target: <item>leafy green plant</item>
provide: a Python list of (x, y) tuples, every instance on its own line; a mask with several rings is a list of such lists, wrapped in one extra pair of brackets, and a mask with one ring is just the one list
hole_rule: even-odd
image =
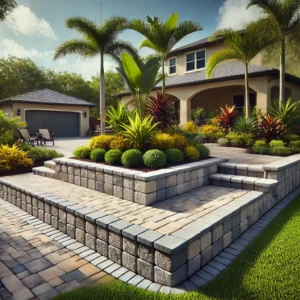
[(249, 140), (253, 140), (254, 136), (252, 133), (241, 133), (233, 131), (226, 135), (226, 137), (229, 141), (231, 145), (237, 147), (241, 146), (245, 146), (247, 145)]
[(172, 135), (174, 143), (174, 147), (179, 149), (182, 150), (189, 144), (188, 139), (183, 135), (179, 134), (176, 134)]
[(136, 149), (131, 149), (126, 151), (122, 154), (121, 161), (123, 165), (129, 168), (134, 168), (139, 167), (143, 165), (143, 156), (142, 152)]
[(191, 111), (192, 115), (193, 122), (194, 121), (204, 119), (205, 113), (203, 108), (199, 107), (196, 108)]
[(90, 154), (91, 161), (92, 160), (97, 162), (104, 161), (104, 158), (106, 151), (105, 149), (96, 148), (98, 149), (93, 149)]
[(163, 168), (166, 164), (166, 156), (163, 151), (155, 149), (151, 150), (148, 150), (143, 156), (144, 165), (152, 169), (158, 169)]
[(159, 123), (158, 128), (161, 130), (165, 130), (176, 122), (176, 116), (174, 107), (174, 103), (175, 103), (171, 96), (167, 97), (157, 92), (157, 97), (150, 96), (147, 103), (147, 114), (153, 117), (153, 119), (155, 123)]
[(30, 158), (34, 161), (45, 161), (47, 160), (56, 158), (64, 156), (62, 154), (57, 152), (56, 150), (43, 148), (37, 147), (30, 147), (28, 150), (28, 154)]
[(220, 107), (220, 113), (217, 117), (217, 119), (218, 125), (226, 131), (228, 132), (233, 126), (235, 122), (238, 117), (238, 112), (236, 109), (235, 105), (234, 105), (231, 107), (230, 108), (227, 104), (224, 108)]
[(287, 156), (292, 154), (292, 150), (287, 147), (283, 146), (272, 146), (274, 147), (270, 147), (270, 154), (274, 155), (283, 156)]
[(219, 138), (217, 141), (217, 143), (221, 146), (227, 146), (229, 144), (229, 140), (226, 138)]
[(129, 119), (130, 125), (124, 124), (123, 123), (122, 128), (125, 130), (120, 133), (128, 140), (128, 141), (130, 145), (131, 145), (135, 148), (141, 150), (146, 149), (151, 143), (157, 132), (157, 129), (158, 123), (153, 123), (153, 117), (148, 116), (146, 117), (142, 120), (139, 115), (140, 114), (136, 114), (135, 120), (129, 117)]
[(112, 165), (120, 165), (121, 163), (122, 152), (118, 149), (114, 149), (107, 151), (104, 156), (104, 160), (107, 164)]
[(256, 140), (253, 146), (252, 151), (257, 154), (269, 154), (269, 146), (268, 148), (267, 144), (265, 140)]
[(270, 147), (276, 147), (283, 146), (284, 148), (285, 144), (284, 141), (280, 140), (272, 140), (269, 144)]
[(73, 151), (74, 157), (82, 159), (85, 159), (90, 158), (91, 148), (87, 146), (80, 146), (78, 147)]
[(196, 147), (200, 154), (200, 158), (205, 158), (210, 156), (210, 151), (206, 146), (202, 144), (198, 144), (197, 146), (196, 144)]
[(267, 113), (263, 116), (262, 116), (259, 122), (258, 127), (258, 132), (259, 136), (269, 142), (272, 140), (280, 138), (284, 136), (286, 129), (286, 128), (280, 119), (276, 118), (274, 118), (268, 113)]
[(191, 161), (197, 161), (199, 159), (200, 155), (200, 154), (198, 150), (195, 146), (188, 146), (184, 149), (184, 153), (187, 159)]
[(300, 102), (298, 101), (291, 103), (291, 98), (290, 98), (285, 102), (287, 103), (281, 103), (277, 100), (272, 103), (272, 106), (270, 112), (271, 116), (275, 118), (280, 119), (283, 124), (288, 128), (299, 121), (300, 117)]
[(258, 125), (257, 119), (249, 117), (250, 118), (245, 118), (244, 116), (239, 116), (234, 124), (233, 129), (235, 132), (244, 133), (254, 133), (257, 129), (257, 123)]
[(296, 134), (290, 133), (292, 134), (288, 134), (284, 136), (284, 139), (288, 141), (296, 141), (300, 139), (300, 136)]
[(161, 150), (166, 150), (173, 147), (174, 145), (174, 141), (173, 137), (169, 134), (165, 133), (157, 133), (153, 139), (152, 144), (153, 148)]
[(119, 135), (114, 137), (110, 143), (109, 146), (110, 149), (118, 149), (122, 151), (122, 152), (126, 150), (129, 146), (129, 144), (128, 142), (123, 136)]
[(170, 148), (164, 152), (166, 156), (167, 161), (172, 164), (176, 164), (180, 163), (184, 161), (184, 155), (182, 151), (178, 149), (174, 148)]
[(290, 144), (291, 147), (295, 147), (300, 148), (300, 140), (293, 140), (295, 141), (291, 141)]
[(28, 157), (28, 153), (19, 149), (16, 144), (11, 147), (7, 145), (0, 145), (0, 173), (4, 173), (10, 171), (15, 170), (19, 168), (28, 167), (32, 165), (33, 164), (32, 160)]
[(112, 135), (99, 135), (101, 136), (96, 136), (91, 139), (89, 143), (89, 147), (92, 149), (100, 148), (103, 149), (108, 150), (110, 146), (110, 143), (114, 140), (116, 136)]

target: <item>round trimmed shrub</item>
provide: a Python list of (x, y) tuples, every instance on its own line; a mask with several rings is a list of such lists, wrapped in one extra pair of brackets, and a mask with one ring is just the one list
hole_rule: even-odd
[(164, 152), (166, 156), (167, 161), (172, 164), (175, 164), (180, 163), (184, 161), (184, 155), (182, 151), (178, 149), (174, 148), (170, 148)]
[(184, 150), (185, 155), (189, 160), (193, 161), (197, 161), (199, 159), (200, 155), (200, 154), (196, 147), (192, 146), (187, 146)]
[(158, 169), (164, 167), (166, 163), (166, 155), (161, 150), (154, 149), (152, 150), (148, 150), (143, 156), (144, 165), (152, 169)]
[(205, 145), (201, 144), (197, 145), (196, 147), (200, 154), (200, 157), (203, 158), (209, 157), (210, 153), (210, 151)]
[(92, 149), (90, 156), (91, 160), (98, 162), (103, 161), (104, 161), (104, 157), (106, 152), (105, 149), (94, 149), (93, 151)]
[(170, 134), (164, 133), (157, 133), (152, 142), (153, 147), (156, 149), (165, 150), (173, 147), (174, 146), (174, 142), (173, 138)]
[(87, 146), (80, 146), (74, 150), (73, 153), (76, 158), (78, 158), (85, 159), (90, 158), (91, 149)]
[(143, 165), (143, 156), (142, 152), (136, 149), (131, 149), (126, 151), (122, 154), (121, 161), (123, 165), (129, 168), (139, 167), (139, 166)]
[(104, 158), (105, 162), (111, 165), (120, 165), (121, 163), (122, 152), (118, 149), (114, 149), (107, 151), (104, 156)]

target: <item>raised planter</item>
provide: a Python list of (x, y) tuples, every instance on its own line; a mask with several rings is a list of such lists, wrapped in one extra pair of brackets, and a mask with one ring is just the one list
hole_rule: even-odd
[(226, 161), (226, 159), (214, 158), (205, 160), (153, 171), (145, 172), (118, 167), (66, 158), (59, 158), (54, 160), (56, 164), (56, 177), (57, 179), (101, 192), (123, 199), (147, 206), (170, 198), (203, 186), (209, 183), (209, 176), (217, 172), (219, 164)]

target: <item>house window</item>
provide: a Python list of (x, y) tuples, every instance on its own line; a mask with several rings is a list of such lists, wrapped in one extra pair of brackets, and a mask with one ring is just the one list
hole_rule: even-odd
[(206, 55), (205, 50), (201, 50), (196, 52), (186, 54), (186, 71), (191, 71), (196, 69), (196, 70), (205, 68), (206, 64)]
[(176, 74), (176, 57), (172, 58), (170, 58), (169, 61), (169, 74)]
[[(244, 107), (244, 95), (234, 95), (233, 98), (233, 103), (236, 107), (237, 110), (242, 111), (243, 111)], [(250, 93), (249, 98), (250, 103), (250, 107), (252, 110), (255, 106), (256, 108), (256, 94), (254, 93)]]

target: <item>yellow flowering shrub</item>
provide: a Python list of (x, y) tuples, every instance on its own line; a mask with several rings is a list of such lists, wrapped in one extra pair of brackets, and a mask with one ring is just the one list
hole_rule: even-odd
[(129, 146), (129, 143), (124, 137), (120, 136), (115, 136), (115, 138), (111, 141), (109, 146), (111, 150), (112, 149), (118, 149), (122, 151), (122, 152), (126, 150)]
[(17, 169), (19, 167), (27, 167), (32, 166), (33, 162), (28, 156), (28, 152), (23, 151), (19, 149), (15, 144), (11, 147), (7, 145), (0, 145), (0, 173), (3, 172), (3, 173), (9, 171)]
[(193, 146), (188, 146), (186, 147), (185, 147), (184, 151), (185, 155), (188, 159), (192, 161), (196, 161), (200, 158), (200, 154), (197, 148)]
[(211, 118), (211, 125), (216, 126), (218, 126), (218, 119), (217, 118), (213, 118), (212, 120)]
[(110, 135), (101, 135), (99, 136), (93, 137), (90, 141), (89, 146), (92, 150), (97, 148), (101, 148), (107, 150), (109, 149), (110, 144), (115, 137), (116, 136)]
[(180, 149), (180, 150), (184, 150), (185, 147), (188, 146), (189, 143), (186, 137), (182, 135), (178, 134), (175, 134), (171, 137), (173, 137), (174, 143), (174, 147)]
[(159, 133), (157, 134), (156, 134), (152, 142), (152, 144), (153, 148), (161, 150), (166, 150), (172, 148), (174, 145), (174, 141), (173, 137), (169, 134), (165, 133)]
[(186, 123), (183, 128), (183, 131), (194, 133), (198, 132), (198, 131), (197, 127), (193, 121), (190, 121)]

